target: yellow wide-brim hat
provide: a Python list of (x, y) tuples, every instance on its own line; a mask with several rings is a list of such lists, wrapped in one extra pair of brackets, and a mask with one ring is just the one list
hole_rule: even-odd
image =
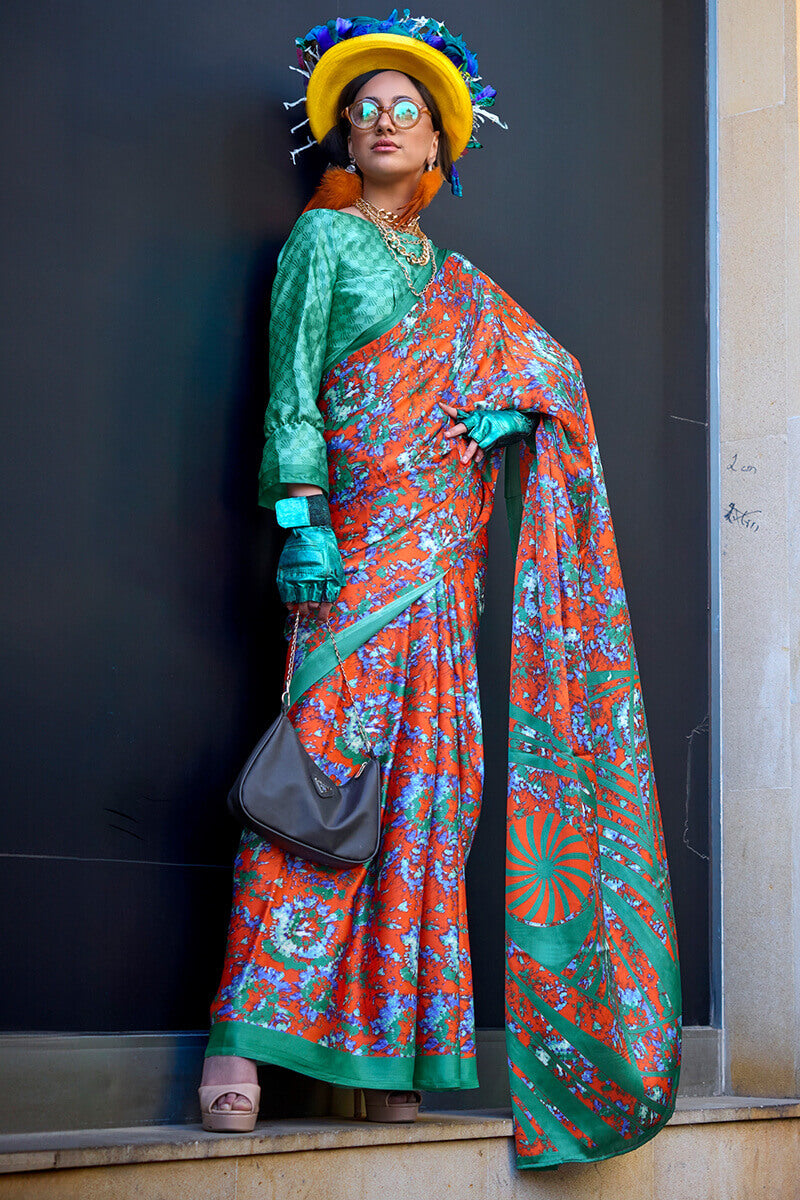
[(373, 70), (395, 70), (418, 79), (435, 97), (454, 160), (464, 152), (472, 135), (473, 125), (473, 105), (468, 86), (462, 74), (444, 53), (422, 40), (398, 34), (380, 32), (363, 35), (339, 42), (326, 50), (314, 67), (309, 78), (306, 96), (306, 111), (312, 135), (319, 143), (339, 121), (338, 101), (344, 87), (357, 76)]

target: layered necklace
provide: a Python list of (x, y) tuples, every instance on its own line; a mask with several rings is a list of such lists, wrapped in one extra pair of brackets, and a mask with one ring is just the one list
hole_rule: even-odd
[[(411, 292), (421, 298), (432, 282), (436, 269), (432, 244), (426, 234), (421, 230), (417, 215), (405, 224), (393, 213), (378, 207), (360, 197), (355, 202), (355, 207), (377, 227), (388, 250), (401, 269)], [(433, 263), (431, 277), (421, 290), (414, 287), (408, 265), (420, 266), (429, 263)]]

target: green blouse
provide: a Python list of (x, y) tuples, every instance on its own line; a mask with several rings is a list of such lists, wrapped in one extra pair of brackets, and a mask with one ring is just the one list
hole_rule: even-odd
[[(328, 493), (329, 482), (323, 417), (316, 403), (323, 373), (367, 340), (392, 327), (415, 301), (402, 271), (387, 248), (377, 227), (365, 219), (330, 209), (314, 209), (300, 216), (280, 253), (272, 295), (270, 329), (270, 397), (265, 416), (265, 445), (259, 477), (259, 504), (271, 508), (286, 494), (286, 482), (314, 484)], [(415, 287), (420, 288), (430, 279), (431, 265), (408, 267)], [(437, 263), (441, 263), (444, 253), (435, 247)]]

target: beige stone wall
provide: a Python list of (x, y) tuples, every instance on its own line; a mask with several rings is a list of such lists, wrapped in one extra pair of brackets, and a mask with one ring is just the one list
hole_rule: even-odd
[(739, 1094), (796, 1096), (800, 1089), (800, 710), (798, 703), (800, 520), (800, 167), (798, 159), (798, 0), (718, 0), (720, 427), (722, 644), (722, 863), (724, 1088)]
[(748, 1119), (729, 1122), (672, 1123), (641, 1149), (595, 1164), (570, 1164), (554, 1170), (517, 1170), (511, 1137), (475, 1137), (334, 1147), (329, 1130), (314, 1149), (256, 1153), (234, 1157), (201, 1156), (160, 1161), (136, 1161), (123, 1165), (42, 1169), (0, 1175), (0, 1200), (261, 1200), (521, 1200), (687, 1200), (791, 1200), (797, 1196), (797, 1165), (800, 1152), (800, 1119)]

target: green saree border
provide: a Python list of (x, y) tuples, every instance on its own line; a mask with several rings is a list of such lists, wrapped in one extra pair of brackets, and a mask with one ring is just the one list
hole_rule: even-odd
[[(654, 1138), (663, 1128), (668, 1117), (637, 1137), (626, 1140), (624, 1144), (616, 1146), (605, 1154), (578, 1154), (568, 1157), (559, 1152), (544, 1152), (533, 1157), (515, 1153), (515, 1166), (521, 1170), (550, 1170), (565, 1165), (589, 1165), (606, 1161), (638, 1149)], [(515, 1115), (525, 1130), (528, 1138), (534, 1138), (536, 1134), (517, 1106)], [(670, 1118), (674, 1110), (674, 1102), (669, 1114)]]
[(447, 1055), (396, 1057), (359, 1055), (323, 1046), (299, 1036), (238, 1020), (215, 1022), (211, 1027), (205, 1055), (235, 1055), (290, 1069), (338, 1086), (389, 1089), (456, 1090), (478, 1088), (476, 1056)]
[[(324, 361), (322, 371), (323, 375), (336, 364), (345, 361), (349, 356), (390, 330), (417, 305), (421, 298), (409, 291), (386, 317), (363, 330), (342, 350), (337, 350)], [(435, 251), (435, 276), (440, 271), (451, 251), (438, 246)]]
[[(343, 660), (358, 649), (385, 625), (438, 582), (451, 567), (449, 563), (423, 582), (401, 590), (393, 600), (335, 633)], [(312, 650), (293, 673), (289, 691), (289, 706), (293, 705), (305, 691), (335, 670), (338, 664), (332, 642), (327, 639)]]

